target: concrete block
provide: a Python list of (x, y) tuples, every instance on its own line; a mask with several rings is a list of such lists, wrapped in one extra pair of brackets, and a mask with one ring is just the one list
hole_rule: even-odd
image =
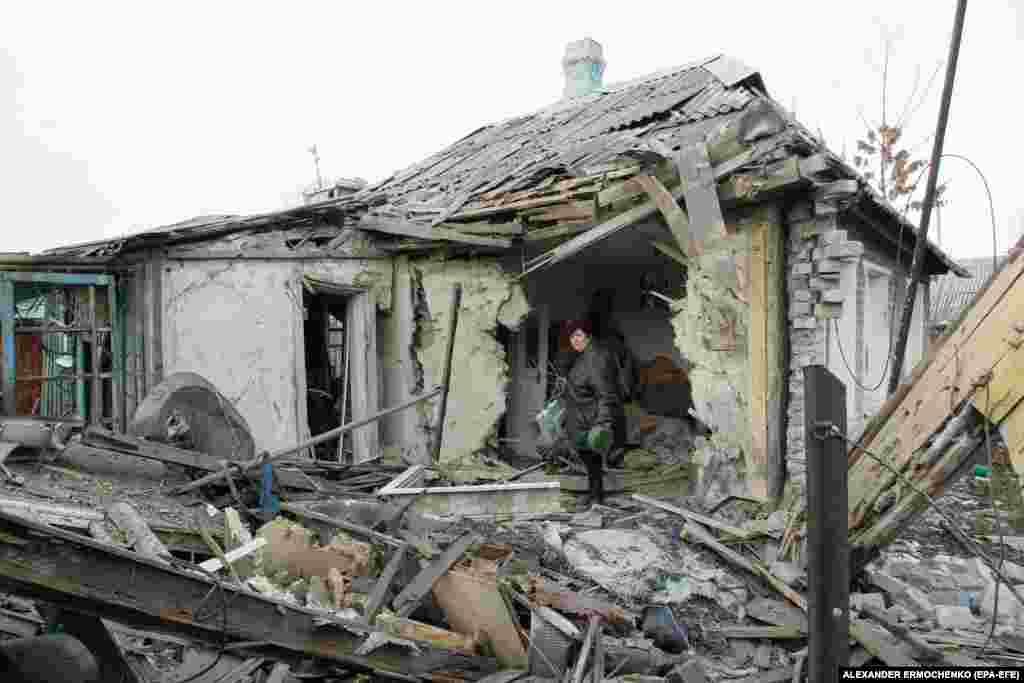
[(796, 329), (815, 329), (819, 322), (813, 317), (808, 317), (806, 318), (797, 318), (791, 322), (791, 326)]
[(816, 318), (823, 319), (836, 319), (842, 317), (843, 308), (841, 304), (817, 304), (815, 307), (814, 314)]
[(846, 242), (847, 240), (847, 230), (831, 230), (820, 235), (819, 239), (819, 243), (826, 246), (832, 244)]
[(821, 303), (838, 304), (842, 304), (845, 298), (844, 292), (840, 289), (832, 289), (828, 290), (821, 291)]
[(862, 256), (864, 251), (864, 245), (859, 242), (841, 242), (824, 247), (823, 252), (824, 258), (835, 258), (839, 259), (854, 258)]
[(839, 260), (823, 258), (823, 259), (814, 262), (815, 272), (819, 274), (836, 274), (840, 272), (842, 264)]
[(959, 629), (970, 629), (976, 627), (980, 621), (973, 615), (968, 607), (941, 605), (936, 608), (936, 619), (940, 628), (952, 630)]
[(812, 250), (812, 260), (817, 261), (825, 259), (825, 252), (823, 247), (819, 247)]
[(797, 290), (792, 292), (792, 297), (794, 301), (799, 302), (811, 302), (814, 300), (814, 296), (811, 290), (807, 289)]
[(803, 276), (810, 275), (813, 271), (813, 267), (811, 263), (798, 263), (793, 266), (791, 270), (792, 274), (799, 276)]

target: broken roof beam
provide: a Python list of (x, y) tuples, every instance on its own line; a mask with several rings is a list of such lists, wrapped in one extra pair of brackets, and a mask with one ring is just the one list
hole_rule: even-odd
[(60, 604), (65, 609), (110, 619), (141, 629), (182, 634), (220, 647), (224, 637), (232, 641), (261, 642), (272, 648), (338, 662), (350, 668), (364, 671), (370, 669), (399, 674), (412, 669), (409, 656), (383, 649), (361, 658), (353, 655), (364, 635), (377, 629), (277, 601), (184, 570), (105, 545), (79, 535), (34, 523), (7, 513), (0, 513), (0, 581), (6, 588), (24, 596)]
[(497, 237), (487, 237), (459, 232), (450, 228), (436, 227), (432, 228), (428, 225), (415, 223), (395, 218), (369, 215), (361, 218), (354, 226), (363, 230), (419, 239), (429, 241), (444, 241), (468, 245), (501, 248), (509, 248), (512, 244), (511, 240)]

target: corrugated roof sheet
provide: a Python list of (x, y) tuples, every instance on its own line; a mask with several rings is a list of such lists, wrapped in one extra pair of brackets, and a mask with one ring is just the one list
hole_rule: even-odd
[[(157, 241), (207, 240), (233, 231), (301, 225), (315, 217), (352, 224), (357, 217), (365, 218), (364, 227), (397, 221), (405, 225), (403, 235), (413, 234), (455, 213), (489, 206), (507, 193), (532, 190), (548, 181), (603, 173), (606, 164), (650, 154), (652, 146), (675, 148), (704, 136), (759, 99), (778, 109), (777, 104), (768, 99), (759, 72), (730, 57), (719, 55), (607, 87), (601, 92), (555, 103), (536, 112), (480, 128), (441, 151), (353, 195), (303, 207), (254, 216), (223, 216), (203, 217), (114, 240), (49, 250), (46, 254), (68, 256), (112, 256)], [(948, 258), (933, 246), (932, 253), (948, 268)], [(791, 130), (804, 129), (792, 120)], [(811, 147), (822, 147), (814, 140)]]
[(995, 272), (1002, 268), (1007, 259), (1007, 255), (1003, 254), (996, 260), (996, 268), (993, 270), (993, 257), (958, 259), (958, 264), (970, 273), (970, 277), (960, 277), (952, 273), (936, 276), (932, 283), (930, 292), (931, 308), (930, 320), (936, 325), (950, 324), (959, 318), (960, 314), (972, 303), (979, 292), (984, 288)]

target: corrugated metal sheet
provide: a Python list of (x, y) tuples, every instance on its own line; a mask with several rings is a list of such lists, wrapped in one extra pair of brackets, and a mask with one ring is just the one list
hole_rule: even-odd
[(992, 257), (958, 259), (958, 264), (970, 273), (970, 277), (960, 277), (953, 273), (937, 276), (932, 282), (930, 296), (931, 322), (935, 325), (949, 324), (957, 320), (962, 312), (972, 303), (979, 292), (984, 288), (995, 272), (1002, 268), (1008, 257), (1004, 254), (997, 258), (997, 266), (994, 271)]

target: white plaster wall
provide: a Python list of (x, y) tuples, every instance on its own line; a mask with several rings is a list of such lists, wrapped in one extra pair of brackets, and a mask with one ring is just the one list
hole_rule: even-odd
[[(420, 321), (418, 356), (423, 368), (425, 388), (431, 388), (442, 383), (453, 288), (456, 283), (462, 283), (463, 293), (459, 315), (442, 447), (441, 462), (448, 463), (463, 460), (481, 448), (494, 431), (497, 423), (507, 408), (506, 392), (509, 379), (509, 370), (505, 350), (494, 336), (498, 323), (515, 330), (530, 311), (522, 287), (504, 273), (495, 260), (451, 261), (433, 259), (416, 262), (414, 267), (419, 272), (430, 318)], [(435, 399), (420, 414), (426, 424), (435, 425), (440, 402)]]
[(274, 449), (293, 445), (308, 434), (304, 396), (300, 394), (304, 381), (301, 275), (305, 273), (341, 285), (374, 287), (379, 309), (390, 306), (391, 277), (389, 261), (349, 259), (325, 262), (271, 261), (168, 261), (163, 273), (163, 350), (165, 374), (192, 370), (210, 380), (247, 420), (258, 449)]

